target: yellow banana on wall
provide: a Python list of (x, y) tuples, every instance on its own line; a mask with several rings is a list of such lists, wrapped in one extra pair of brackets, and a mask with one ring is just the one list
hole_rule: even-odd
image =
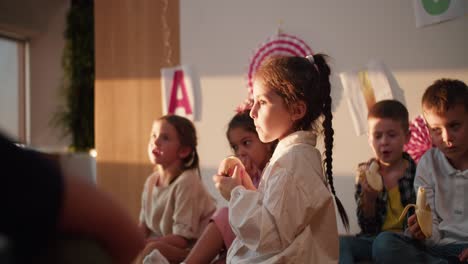
[(408, 204), (404, 209), (400, 217), (400, 222), (405, 216), (410, 207), (414, 207), (417, 218), (418, 223), (424, 235), (428, 238), (432, 236), (432, 212), (430, 207), (426, 201), (426, 193), (424, 187), (419, 187), (417, 194), (416, 204)]
[(361, 71), (358, 73), (358, 77), (361, 85), (361, 90), (367, 106), (367, 109), (369, 109), (376, 103), (375, 92), (374, 94), (374, 89), (368, 75), (368, 71)]

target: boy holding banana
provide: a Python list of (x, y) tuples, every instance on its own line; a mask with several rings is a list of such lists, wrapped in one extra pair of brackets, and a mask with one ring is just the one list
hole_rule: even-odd
[(408, 111), (403, 104), (395, 100), (383, 100), (375, 104), (369, 111), (368, 117), (369, 137), (369, 143), (374, 153), (375, 157), (364, 163), (359, 164), (356, 182), (356, 191), (355, 195), (357, 206), (357, 212), (358, 222), (362, 231), (356, 236), (340, 236), (340, 263), (353, 263), (357, 261), (367, 261), (372, 259), (372, 249), (374, 244), (381, 243), (378, 234), (384, 231), (389, 231), (402, 233), (405, 227), (404, 222), (399, 220), (405, 206), (415, 202), (415, 194), (413, 185), (416, 169), (416, 165), (412, 158), (402, 149), (408, 141), (410, 136), (409, 131)]
[[(468, 259), (468, 122), (468, 88), (462, 81), (449, 79), (440, 79), (427, 88), (422, 99), (422, 105), (423, 113), (435, 147), (426, 152), (418, 164), (414, 186), (417, 190), (420, 186), (426, 194), (426, 200), (432, 215), (431, 222), (422, 221), (422, 215), (417, 213), (408, 218), (407, 236), (401, 236), (386, 232), (380, 235), (386, 239), (386, 244), (374, 246), (373, 251), (377, 263), (466, 263)], [(429, 234), (424, 230), (431, 230)]]

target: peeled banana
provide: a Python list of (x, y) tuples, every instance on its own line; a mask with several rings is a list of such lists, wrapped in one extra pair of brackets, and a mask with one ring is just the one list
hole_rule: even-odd
[(233, 175), (235, 167), (238, 166), (244, 168), (244, 166), (241, 160), (238, 158), (234, 156), (230, 156), (221, 161), (218, 171), (221, 174), (230, 177)]
[(379, 192), (383, 190), (383, 184), (381, 175), (378, 173), (379, 167), (378, 162), (374, 160), (369, 166), (368, 170), (365, 171), (366, 180), (371, 188)]
[(425, 236), (427, 238), (431, 237), (432, 233), (432, 214), (430, 206), (426, 203), (426, 193), (424, 187), (419, 187), (417, 194), (416, 204), (408, 204), (404, 209), (400, 217), (400, 222), (405, 216), (409, 208), (414, 207), (416, 214), (418, 223), (422, 232)]

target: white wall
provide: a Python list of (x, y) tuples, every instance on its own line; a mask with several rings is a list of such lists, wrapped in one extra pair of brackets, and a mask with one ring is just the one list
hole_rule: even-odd
[(63, 0), (55, 4), (50, 12), (47, 20), (41, 21), (44, 23), (43, 28), (40, 33), (31, 38), (30, 45), (30, 94), (31, 102), (30, 106), (31, 112), (31, 119), (30, 123), (31, 129), (31, 144), (37, 147), (56, 150), (63, 150), (69, 143), (69, 138), (62, 138), (60, 130), (51, 125), (51, 119), (58, 109), (59, 105), (64, 104), (64, 98), (60, 97), (60, 92), (62, 76), (61, 59), (64, 46), (64, 35), (66, 16), (70, 2)]
[[(332, 56), (331, 65), (335, 74), (352, 69), (360, 69), (371, 59), (381, 59), (391, 69), (404, 92), (411, 119), (419, 114), (419, 102), (425, 88), (436, 79), (443, 77), (458, 78), (468, 83), (468, 58), (466, 48), (468, 44), (468, 16), (428, 27), (416, 29), (412, 1), (404, 0), (385, 1), (365, 0), (353, 1), (331, 0), (307, 0), (273, 1), (261, 0), (251, 1), (181, 0), (181, 63), (194, 65), (201, 77), (202, 107), (202, 120), (196, 123), (199, 136), (199, 150), (204, 178), (215, 195), (211, 177), (220, 160), (230, 152), (225, 136), (226, 124), (234, 113), (235, 108), (247, 95), (245, 76), (249, 60), (256, 48), (275, 32), (279, 21), (283, 21), (283, 31), (298, 36), (307, 42), (315, 52), (324, 52)], [(343, 98), (343, 89), (336, 75), (332, 79), (333, 85), (335, 142), (334, 153), (334, 170), (338, 195), (348, 209), (353, 233), (359, 231), (356, 221), (353, 193), (354, 173), (357, 163), (368, 159), (372, 155), (365, 136), (355, 136), (347, 104)]]

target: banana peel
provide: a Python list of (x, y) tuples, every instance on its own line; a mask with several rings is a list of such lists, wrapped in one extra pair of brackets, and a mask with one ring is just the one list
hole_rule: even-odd
[(243, 164), (241, 160), (238, 158), (234, 156), (229, 156), (221, 161), (218, 171), (220, 173), (223, 175), (230, 177), (232, 177), (234, 173), (236, 166), (238, 166), (245, 169)]
[(377, 161), (372, 161), (367, 170), (363, 170), (359, 172), (359, 178), (361, 178), (365, 177), (367, 182), (371, 188), (378, 192), (382, 191), (383, 189), (383, 183), (381, 175), (378, 173), (379, 167)]
[(401, 221), (406, 215), (409, 208), (414, 207), (417, 218), (418, 223), (423, 234), (428, 238), (432, 236), (432, 212), (430, 207), (426, 201), (426, 193), (424, 187), (419, 187), (417, 194), (416, 204), (408, 204), (404, 209), (399, 219)]

